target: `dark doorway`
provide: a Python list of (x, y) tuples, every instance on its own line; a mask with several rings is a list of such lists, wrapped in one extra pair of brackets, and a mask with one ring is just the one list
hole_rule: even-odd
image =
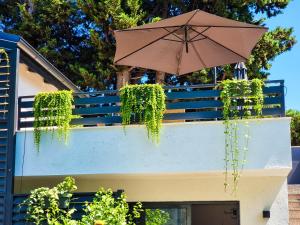
[(239, 225), (239, 210), (238, 203), (226, 203), (224, 204), (220, 203), (216, 204), (198, 204), (192, 205), (192, 214), (191, 212), (192, 218), (192, 225)]
[(184, 202), (180, 203), (143, 203), (145, 209), (143, 219), (137, 224), (148, 225), (156, 224), (161, 225), (239, 225), (239, 202)]

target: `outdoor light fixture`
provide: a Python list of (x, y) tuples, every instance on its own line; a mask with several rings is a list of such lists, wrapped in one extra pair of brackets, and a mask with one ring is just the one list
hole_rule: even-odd
[(263, 210), (263, 218), (270, 218), (270, 210)]

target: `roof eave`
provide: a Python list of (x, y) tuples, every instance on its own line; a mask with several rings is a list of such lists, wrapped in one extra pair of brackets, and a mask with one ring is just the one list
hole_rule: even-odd
[(69, 89), (77, 92), (81, 90), (70, 80), (53, 65), (35, 49), (26, 41), (21, 37), (17, 43), (17, 46), (23, 51), (27, 54), (38, 63), (38, 64), (44, 68), (54, 77), (60, 82), (67, 88)]

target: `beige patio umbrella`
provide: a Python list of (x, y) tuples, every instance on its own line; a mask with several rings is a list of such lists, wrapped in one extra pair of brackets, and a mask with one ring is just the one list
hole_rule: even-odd
[(116, 65), (124, 65), (145, 68), (180, 75), (206, 68), (245, 61), (250, 55), (253, 48), (261, 37), (267, 30), (267, 28), (250, 24), (240, 22), (213, 15), (200, 10), (195, 10), (190, 12), (154, 23), (144, 25), (128, 29), (115, 31), (116, 43), (116, 51), (114, 61)]

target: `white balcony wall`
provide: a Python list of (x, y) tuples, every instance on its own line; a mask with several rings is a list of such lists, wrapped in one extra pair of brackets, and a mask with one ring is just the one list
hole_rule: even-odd
[[(148, 174), (220, 174), (224, 173), (224, 124), (220, 121), (206, 122), (178, 123), (164, 124), (160, 144), (156, 145), (147, 139), (146, 131), (144, 126), (126, 126), (126, 134), (121, 126), (76, 128), (70, 131), (69, 143), (66, 145), (56, 138), (52, 139), (51, 133), (42, 136), (40, 152), (35, 149), (32, 130), (17, 132), (15, 176), (33, 176), (98, 175), (127, 174), (131, 175)], [(248, 120), (251, 138), (249, 144), (249, 150), (243, 175), (274, 176), (286, 176), (291, 168), (290, 135), (289, 130), (290, 118), (271, 118), (270, 119)], [(244, 140), (245, 124), (241, 122), (239, 131), (240, 138)]]

